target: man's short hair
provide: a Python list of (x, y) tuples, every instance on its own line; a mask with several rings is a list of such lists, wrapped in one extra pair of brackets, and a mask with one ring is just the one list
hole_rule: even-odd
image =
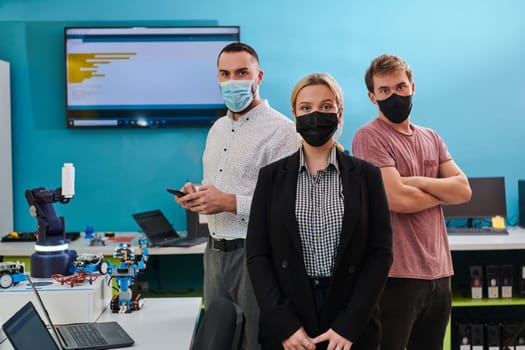
[(255, 50), (250, 46), (246, 44), (242, 43), (236, 43), (238, 42), (229, 44), (222, 49), (218, 56), (217, 61), (217, 66), (220, 56), (225, 52), (243, 52), (243, 51), (248, 53), (253, 57), (254, 57), (258, 65), (259, 64), (260, 64), (258, 56)]
[(374, 88), (373, 79), (374, 75), (382, 76), (398, 71), (404, 71), (408, 78), (410, 83), (413, 83), (413, 78), (412, 71), (410, 67), (407, 62), (400, 57), (395, 55), (387, 54), (383, 54), (373, 60), (370, 66), (367, 70), (365, 74), (365, 81), (368, 91), (372, 93), (374, 92)]

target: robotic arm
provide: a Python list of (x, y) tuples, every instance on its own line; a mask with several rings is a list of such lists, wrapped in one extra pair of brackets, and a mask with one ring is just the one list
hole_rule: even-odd
[(35, 277), (48, 278), (55, 274), (67, 275), (76, 257), (76, 252), (73, 250), (68, 250), (68, 242), (65, 235), (65, 222), (63, 217), (57, 217), (54, 207), (54, 203), (59, 202), (64, 204), (69, 203), (70, 199), (74, 196), (74, 168), (72, 163), (65, 163), (62, 169), (62, 187), (53, 190), (40, 187), (25, 191), (25, 196), (30, 208), (30, 214), (37, 217), (38, 229), (38, 237), (35, 246), (35, 252), (31, 257), (31, 276)]
[(30, 208), (30, 216), (37, 217), (38, 227), (38, 237), (37, 244), (47, 246), (64, 244), (67, 242), (65, 236), (65, 223), (63, 217), (57, 217), (53, 203), (59, 202), (64, 204), (69, 203), (70, 199), (62, 195), (62, 189), (58, 188), (54, 190), (50, 190), (45, 188), (40, 187), (25, 191), (25, 196)]

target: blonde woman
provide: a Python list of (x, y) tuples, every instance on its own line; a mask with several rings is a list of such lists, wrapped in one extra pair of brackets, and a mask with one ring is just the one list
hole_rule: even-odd
[(260, 309), (259, 340), (263, 349), (309, 350), (316, 349), (341, 350), (378, 349), (381, 336), (377, 303), (384, 286), (392, 260), (391, 226), (387, 201), (379, 169), (371, 164), (343, 153), (338, 147), (334, 136), (341, 128), (343, 120), (343, 94), (337, 82), (328, 74), (316, 73), (299, 80), (292, 93), (291, 102), (297, 130), (303, 138), (303, 144), (299, 151), (261, 169), (253, 198), (248, 228), (246, 249), (248, 269)]

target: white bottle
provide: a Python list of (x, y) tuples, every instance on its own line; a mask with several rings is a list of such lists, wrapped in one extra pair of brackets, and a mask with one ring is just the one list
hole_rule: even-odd
[(71, 198), (74, 196), (75, 192), (75, 169), (73, 165), (73, 163), (64, 163), (63, 167), (62, 168), (62, 195), (66, 198)]

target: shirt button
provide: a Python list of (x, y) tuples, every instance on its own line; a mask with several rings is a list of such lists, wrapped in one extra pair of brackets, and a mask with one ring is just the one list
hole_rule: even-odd
[(225, 147), (224, 149), (225, 153), (227, 150)]
[(219, 169), (219, 172), (222, 172), (222, 169)]
[(285, 260), (283, 261), (282, 261), (281, 265), (283, 269), (286, 269), (288, 265), (287, 261)]
[(233, 129), (230, 131), (234, 132), (236, 130)]

